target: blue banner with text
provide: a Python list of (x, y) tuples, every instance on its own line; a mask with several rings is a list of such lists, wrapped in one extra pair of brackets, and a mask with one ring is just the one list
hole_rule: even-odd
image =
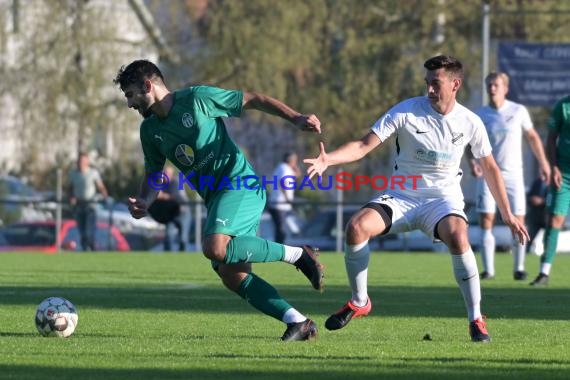
[(519, 43), (512, 43), (500, 42), (498, 48), (499, 71), (505, 72), (510, 78), (508, 98), (513, 101), (529, 106), (540, 106), (551, 107), (561, 98), (570, 94), (570, 44)]

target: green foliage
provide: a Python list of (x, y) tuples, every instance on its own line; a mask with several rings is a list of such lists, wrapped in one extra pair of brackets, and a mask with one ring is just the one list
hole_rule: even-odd
[(41, 177), (53, 165), (65, 166), (73, 162), (77, 150), (100, 150), (106, 155), (108, 133), (113, 135), (115, 143), (128, 159), (139, 141), (130, 142), (134, 133), (128, 133), (138, 122), (134, 112), (128, 112), (119, 92), (111, 83), (116, 71), (128, 58), (125, 54), (132, 54), (126, 41), (119, 42), (119, 27), (111, 21), (117, 19), (115, 7), (98, 2), (68, 0), (52, 1), (39, 1), (32, 2), (18, 2), (20, 29), (9, 37), (19, 49), (10, 49), (12, 65), (2, 66), (3, 78), (0, 89), (11, 98), (10, 106), (15, 108), (15, 128), (22, 155), (25, 159), (20, 170), (40, 185), (46, 177)]
[(344, 140), (361, 137), (372, 123), (388, 108), (407, 97), (423, 94), (423, 62), (431, 56), (438, 54), (441, 47), (433, 38), (434, 23), (440, 12), (447, 16), (445, 27), (445, 53), (472, 60), (472, 53), (468, 51), (478, 34), (474, 34), (474, 26), (479, 20), (472, 17), (474, 5), (455, 2), (442, 5), (437, 1), (360, 1), (356, 4), (348, 1), (291, 1), (283, 2), (261, 1), (236, 2), (219, 0), (211, 2), (200, 31), (208, 47), (202, 56), (203, 60), (201, 75), (217, 84), (263, 91), (283, 99), (306, 112), (315, 112), (325, 122), (325, 137), (330, 145), (337, 145)]
[[(570, 335), (568, 320), (570, 309), (570, 256), (560, 255), (549, 288), (538, 289), (511, 280), (512, 258), (506, 254), (497, 256), (497, 278), (483, 284), (483, 311), (488, 317), (488, 327), (493, 340), (490, 344), (476, 344), (469, 341), (464, 305), (450, 269), (449, 255), (424, 253), (381, 253), (372, 255), (369, 273), (369, 288), (374, 307), (370, 316), (352, 321), (348, 328), (335, 332), (326, 331), (324, 319), (350, 297), (342, 254), (322, 254), (321, 258), (326, 267), (327, 288), (323, 294), (313, 291), (304, 277), (291, 266), (281, 263), (255, 265), (256, 273), (272, 283), (294, 306), (317, 322), (321, 332), (315, 342), (284, 343), (279, 341), (284, 324), (262, 315), (233, 293), (224, 289), (208, 261), (198, 254), (144, 254), (86, 253), (49, 255), (4, 253), (0, 274), (0, 297), (4, 314), (10, 316), (9, 321), (0, 325), (0, 377), (14, 379), (206, 379), (352, 379), (567, 379), (570, 368), (567, 346)], [(34, 328), (33, 318), (36, 305), (47, 296), (62, 296), (72, 301), (78, 309), (79, 321), (75, 334), (67, 339), (41, 337)], [(529, 258), (529, 265), (536, 265), (538, 260)], [(432, 340), (422, 339), (428, 333)]]
[[(330, 150), (349, 139), (362, 137), (382, 113), (401, 100), (425, 93), (422, 64), (429, 57), (440, 53), (458, 56), (466, 65), (466, 77), (458, 98), (465, 104), (477, 105), (481, 83), (481, 1), (423, 0), (310, 0), (255, 0), (241, 1), (225, 0), (175, 1), (147, 0), (147, 4), (168, 44), (184, 58), (180, 65), (161, 62), (171, 88), (200, 83), (263, 92), (283, 100), (302, 112), (317, 114), (323, 123), (324, 134), (320, 137)], [(22, 46), (10, 60), (18, 64), (2, 66), (3, 78), (0, 89), (14, 96), (19, 137), (27, 159), (22, 171), (36, 176), (34, 183), (42, 183), (47, 156), (61, 155), (55, 163), (62, 166), (71, 161), (70, 154), (58, 152), (57, 143), (76, 138), (80, 148), (97, 149), (106, 146), (105, 135), (112, 130), (119, 158), (107, 165), (108, 170), (129, 171), (132, 163), (140, 159), (139, 142), (131, 131), (139, 122), (137, 114), (128, 111), (110, 82), (119, 66), (128, 62), (134, 53), (118, 35), (117, 10), (132, 12), (131, 8), (122, 3), (66, 0), (56, 1), (38, 0), (35, 7), (20, 1), (22, 19), (17, 34), (10, 36), (11, 25), (8, 17), (0, 19), (0, 46), (6, 48), (13, 36)], [(491, 1), (491, 39), (554, 42), (568, 42), (570, 30), (565, 2), (530, 0), (497, 1)], [(265, 172), (278, 161), (281, 151), (266, 148), (275, 135), (274, 126), (280, 121), (249, 112), (248, 117), (237, 129), (249, 137), (239, 142), (253, 154), (254, 166)], [(363, 175), (390, 171), (387, 148), (355, 166)], [(296, 133), (291, 138), (278, 141), (297, 147), (301, 157), (313, 156), (319, 139)], [(537, 125), (542, 125), (547, 111), (534, 109)], [(152, 49), (150, 40), (145, 40), (136, 52)], [(9, 2), (3, 2), (1, 10), (10, 15)], [(438, 30), (438, 19), (445, 18)]]

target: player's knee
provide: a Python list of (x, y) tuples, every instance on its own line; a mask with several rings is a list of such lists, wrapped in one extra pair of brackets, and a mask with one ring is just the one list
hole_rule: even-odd
[(352, 218), (347, 224), (346, 231), (346, 240), (348, 244), (357, 244), (361, 242), (370, 238), (370, 235), (365, 226), (356, 218)]
[(455, 231), (450, 234), (447, 244), (449, 249), (452, 253), (462, 253), (467, 251), (470, 247), (469, 239), (467, 234), (457, 231)]
[(235, 292), (238, 292), (241, 284), (247, 276), (251, 271), (251, 265), (247, 263), (239, 263), (241, 264), (231, 265), (222, 264), (218, 266), (217, 272), (223, 283), (226, 288)]
[(206, 258), (219, 262), (224, 262), (224, 260), (226, 256), (226, 251), (227, 243), (226, 245), (218, 244), (205, 244), (203, 248), (203, 253)]

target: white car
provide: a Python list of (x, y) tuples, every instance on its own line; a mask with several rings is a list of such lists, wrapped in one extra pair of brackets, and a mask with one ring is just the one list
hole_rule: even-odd
[(8, 224), (18, 221), (44, 221), (53, 219), (53, 211), (57, 205), (53, 202), (53, 194), (47, 192), (45, 193), (37, 191), (19, 178), (9, 175), (0, 175), (0, 224)]
[[(300, 233), (287, 237), (285, 243), (289, 245), (298, 246), (306, 244), (316, 247), (323, 251), (337, 251), (337, 236), (338, 234), (336, 221), (337, 213), (336, 208), (325, 208), (319, 212), (310, 220), (301, 226)], [(446, 251), (447, 247), (442, 243), (434, 243), (432, 239), (426, 235), (421, 231), (418, 230), (405, 233), (392, 234), (371, 239), (369, 243), (371, 251), (434, 251), (439, 252)], [(345, 227), (351, 216), (359, 210), (360, 206), (348, 205), (343, 206), (343, 224)], [(344, 240), (344, 226), (340, 233)]]

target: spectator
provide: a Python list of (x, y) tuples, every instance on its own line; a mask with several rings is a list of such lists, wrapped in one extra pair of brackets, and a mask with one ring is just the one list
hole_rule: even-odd
[(269, 198), (269, 205), (268, 209), (275, 227), (275, 242), (283, 244), (286, 237), (286, 226), (287, 218), (293, 210), (294, 190), (295, 178), (300, 175), (300, 170), (297, 165), (298, 157), (295, 153), (289, 152), (284, 155), (283, 160), (276, 168), (273, 173), (273, 177), (276, 183), (271, 190)]
[(95, 243), (96, 219), (96, 200), (97, 190), (101, 193), (105, 201), (107, 201), (108, 193), (99, 173), (95, 168), (91, 167), (88, 153), (82, 152), (78, 155), (77, 168), (73, 169), (69, 174), (69, 198), (73, 211), (80, 237), (81, 247), (83, 251), (92, 251), (96, 250)]
[(184, 188), (181, 188), (177, 172), (170, 166), (166, 166), (163, 173), (168, 177), (169, 181), (168, 187), (160, 192), (157, 199), (173, 202), (176, 202), (178, 211), (176, 217), (166, 223), (166, 234), (164, 242), (164, 251), (178, 251), (183, 252), (189, 249), (189, 238), (191, 219), (191, 209), (189, 203), (189, 199)]
[(526, 223), (530, 238), (529, 243), (527, 246), (527, 253), (539, 231), (546, 227), (546, 198), (548, 191), (548, 184), (546, 181), (539, 177), (533, 183), (527, 195), (527, 207), (528, 209), (526, 217)]

